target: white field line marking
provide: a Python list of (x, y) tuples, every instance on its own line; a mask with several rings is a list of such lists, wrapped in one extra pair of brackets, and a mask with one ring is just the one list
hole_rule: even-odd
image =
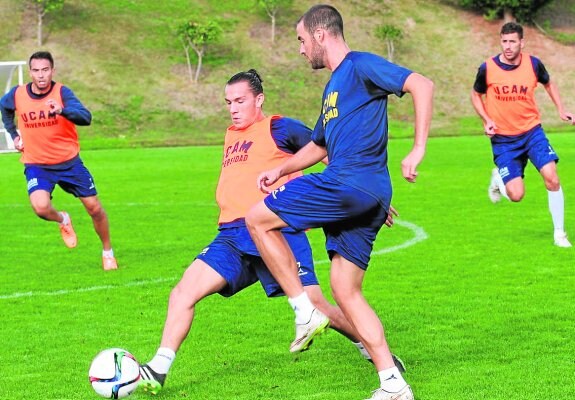
[[(394, 226), (396, 225), (404, 227), (410, 230), (414, 233), (414, 237), (398, 245), (393, 246), (374, 251), (370, 254), (373, 256), (385, 254), (400, 250), (414, 245), (428, 238), (428, 236), (424, 229), (408, 221), (394, 220)], [(317, 261), (313, 261), (317, 264), (323, 264), (328, 263), (331, 261), (328, 259)]]
[[(149, 280), (136, 281), (118, 285), (108, 285), (94, 286), (85, 288), (73, 289), (66, 289), (48, 292), (18, 292), (4, 295), (0, 295), (0, 300), (7, 300), (27, 297), (56, 296), (104, 290), (140, 286), (169, 282), (179, 279), (174, 277), (172, 278), (161, 278)], [(400, 250), (414, 245), (428, 238), (428, 236), (424, 229), (414, 224), (407, 221), (396, 220), (394, 224), (411, 230), (414, 234), (412, 238), (398, 245), (385, 248), (372, 252), (372, 256), (385, 254)], [(314, 261), (317, 264), (324, 264), (330, 261), (324, 258), (324, 260)]]
[(175, 281), (178, 278), (158, 278), (158, 279), (135, 281), (119, 285), (103, 285), (84, 288), (72, 289), (66, 289), (48, 292), (20, 292), (4, 295), (0, 295), (0, 300), (12, 299), (28, 297), (49, 296), (58, 296), (62, 295), (80, 293), (119, 288), (131, 287)]

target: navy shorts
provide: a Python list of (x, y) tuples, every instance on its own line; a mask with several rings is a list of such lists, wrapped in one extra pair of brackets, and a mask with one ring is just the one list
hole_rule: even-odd
[[(283, 291), (264, 263), (246, 227), (223, 228), (211, 244), (204, 248), (196, 258), (205, 262), (225, 279), (228, 284), (219, 294), (228, 297), (251, 285), (259, 280), (268, 297), (274, 297), (284, 295)], [(299, 271), (299, 276), (303, 286), (319, 285), (314, 269), (312, 251), (308, 239), (304, 232), (283, 232), (286, 239), (296, 258)]]
[(300, 231), (311, 228), (322, 227), (326, 236), (326, 249), (330, 258), (336, 253), (366, 271), (369, 262), (373, 244), (379, 231), (387, 219), (387, 210), (373, 197), (362, 191), (331, 179), (320, 173), (314, 173), (297, 178), (276, 190), (264, 199), (266, 206), (287, 224), (295, 230)]
[(550, 162), (558, 162), (559, 158), (550, 144), (541, 126), (539, 125), (529, 131), (520, 135), (515, 136), (495, 135), (491, 138), (493, 157), (495, 163), (505, 184), (515, 178), (519, 177), (523, 178), (526, 165), (529, 159), (538, 171), (544, 166)]
[(31, 165), (26, 165), (24, 173), (27, 181), (28, 195), (37, 190), (45, 190), (51, 194), (57, 184), (66, 192), (73, 194), (76, 197), (88, 197), (97, 195), (94, 181), (92, 176), (79, 157), (72, 162), (61, 169), (59, 167)]

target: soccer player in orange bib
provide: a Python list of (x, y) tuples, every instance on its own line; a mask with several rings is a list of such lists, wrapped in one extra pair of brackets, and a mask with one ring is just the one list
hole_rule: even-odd
[(511, 22), (503, 25), (500, 33), (501, 53), (487, 60), (479, 68), (471, 95), (472, 105), (483, 121), (485, 133), (491, 140), (494, 161), (497, 168), (493, 169), (488, 194), (492, 202), (497, 203), (503, 196), (514, 202), (520, 202), (525, 195), (524, 174), (528, 159), (535, 166), (541, 175), (548, 192), (548, 203), (554, 227), (554, 245), (561, 247), (571, 247), (564, 228), (564, 197), (556, 167), (559, 158), (550, 144), (541, 125), (540, 114), (536, 104), (534, 92), (539, 82), (543, 85), (557, 109), (560, 118), (571, 123), (575, 123), (573, 114), (565, 110), (558, 91), (542, 62), (538, 58), (521, 51), (524, 47), (523, 29), (521, 25)]
[[(93, 177), (83, 163), (79, 155), (79, 143), (76, 125), (84, 126), (90, 125), (92, 116), (69, 88), (51, 79), (55, 71), (53, 56), (48, 52), (41, 51), (33, 54), (29, 60), (30, 83), (14, 87), (0, 99), (0, 109), (4, 126), (11, 135), (16, 149), (22, 153), (21, 161), (25, 166), (25, 172), (30, 203), (37, 216), (45, 220), (57, 222), (63, 239), (67, 247), (74, 248), (77, 244), (77, 238), (69, 215), (64, 211), (57, 211), (52, 204), (52, 193), (57, 184), (67, 192), (80, 199), (92, 219), (95, 230), (103, 245), (102, 261), (104, 270), (117, 269), (117, 264), (111, 245), (108, 217), (98, 198)], [(18, 131), (14, 122), (17, 115)]]
[[(250, 208), (266, 196), (255, 185), (255, 179), (262, 170), (280, 164), (311, 140), (311, 130), (299, 121), (278, 115), (265, 116), (262, 109), (264, 98), (262, 80), (254, 69), (238, 73), (231, 78), (225, 88), (225, 98), (232, 122), (226, 133), (219, 181), (216, 192), (216, 199), (220, 208), (218, 236), (204, 248), (188, 268), (180, 281), (171, 292), (166, 319), (160, 346), (152, 360), (141, 366), (141, 387), (155, 395), (162, 389), (177, 352), (190, 330), (195, 312), (195, 305), (204, 298), (215, 293), (229, 298), (259, 280), (268, 297), (280, 296), (284, 293), (265, 265), (246, 227), (244, 217)], [(315, 274), (311, 248), (304, 232), (296, 232), (290, 229), (284, 229), (283, 234), (296, 256), (299, 269), (299, 278), (314, 305), (328, 316), (331, 327), (350, 339), (366, 359), (371, 360), (353, 329), (339, 308), (330, 304), (324, 297)], [(303, 174), (296, 172), (280, 181), (276, 187)], [(401, 361), (394, 356), (394, 361), (399, 368), (404, 369)], [(391, 226), (393, 219), (388, 217), (386, 225)]]

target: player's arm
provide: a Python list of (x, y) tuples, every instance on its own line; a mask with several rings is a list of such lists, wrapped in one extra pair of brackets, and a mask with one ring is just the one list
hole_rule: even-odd
[(15, 121), (15, 88), (13, 88), (0, 99), (0, 111), (2, 115), (2, 121), (6, 130), (10, 133), (12, 139), (15, 139), (18, 135), (17, 129)]
[(562, 120), (571, 122), (571, 124), (575, 124), (575, 115), (565, 110), (557, 87), (550, 79), (547, 83), (543, 85), (549, 96), (555, 105), (559, 114), (559, 115)]
[(82, 126), (86, 126), (91, 124), (92, 116), (90, 112), (80, 101), (71, 90), (63, 85), (61, 93), (63, 103), (61, 108), (58, 113), (76, 125)]
[(14, 87), (0, 99), (0, 112), (2, 116), (2, 120), (4, 127), (10, 134), (15, 146), (16, 150), (21, 151), (23, 150), (23, 143), (19, 135), (15, 121), (15, 103), (14, 99), (16, 87)]
[[(272, 120), (272, 135), (279, 149), (290, 154), (295, 154), (312, 140), (312, 130), (302, 122), (296, 119), (285, 117)], [(320, 161), (327, 165), (328, 161), (327, 157), (326, 157)]]
[(471, 95), (471, 101), (472, 105), (476, 112), (483, 121), (484, 129), (484, 133), (488, 136), (492, 136), (496, 133), (495, 131), (497, 128), (495, 123), (489, 116), (486, 111), (483, 100), (483, 94), (476, 91), (472, 88)]
[(431, 122), (433, 106), (433, 99), (434, 85), (431, 80), (417, 73), (411, 73), (406, 79), (402, 90), (412, 95), (415, 114), (415, 123), (414, 144), (412, 149), (408, 155), (404, 158), (401, 164), (403, 177), (410, 182), (415, 182), (417, 175), (417, 167), (422, 160), (425, 154), (425, 150)]
[(266, 193), (270, 193), (268, 187), (282, 177), (297, 171), (303, 170), (319, 162), (327, 156), (327, 152), (325, 148), (316, 144), (315, 142), (311, 141), (309, 143), (282, 164), (274, 169), (261, 173), (258, 177), (257, 182), (258, 188)]
[(471, 103), (476, 112), (483, 121), (484, 129), (484, 133), (489, 136), (494, 135), (497, 128), (493, 120), (488, 115), (484, 104), (483, 97), (487, 91), (486, 70), (486, 64), (483, 63), (478, 70), (473, 88), (471, 92)]
[(552, 82), (549, 74), (546, 68), (540, 59), (534, 56), (530, 56), (533, 67), (537, 77), (538, 83), (541, 83), (544, 87), (555, 106), (562, 120), (572, 122), (570, 123), (575, 124), (574, 118), (573, 114), (565, 110), (559, 93), (558, 87)]

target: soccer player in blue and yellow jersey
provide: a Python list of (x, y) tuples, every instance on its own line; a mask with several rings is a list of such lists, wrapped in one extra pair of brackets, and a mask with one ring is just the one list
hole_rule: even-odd
[[(216, 199), (220, 210), (218, 235), (194, 260), (171, 293), (160, 347), (152, 360), (141, 367), (141, 387), (155, 395), (160, 391), (177, 352), (190, 330), (194, 316), (196, 304), (204, 298), (215, 293), (228, 297), (259, 281), (268, 297), (281, 296), (283, 292), (264, 264), (246, 228), (244, 217), (250, 208), (266, 196), (255, 185), (256, 178), (262, 170), (279, 165), (310, 141), (311, 130), (299, 121), (278, 115), (265, 116), (262, 109), (264, 98), (262, 81), (255, 69), (235, 74), (225, 86), (225, 98), (232, 122), (225, 135), (220, 176), (216, 191)], [(297, 256), (298, 278), (315, 305), (328, 316), (331, 326), (354, 342), (365, 358), (369, 356), (357, 338), (357, 334), (338, 307), (331, 305), (324, 297), (315, 275), (311, 249), (305, 233), (286, 229), (282, 233)], [(279, 181), (275, 188), (293, 178), (303, 175), (299, 170)], [(386, 225), (391, 226), (393, 219), (389, 218)], [(401, 362), (396, 357), (395, 362), (402, 368)]]
[[(76, 247), (77, 240), (69, 214), (63, 211), (59, 212), (52, 205), (52, 193), (57, 184), (67, 192), (80, 199), (92, 219), (95, 230), (103, 245), (102, 263), (105, 270), (118, 269), (111, 245), (108, 217), (99, 200), (92, 176), (81, 160), (79, 154), (79, 143), (76, 125), (90, 125), (92, 116), (69, 88), (51, 79), (55, 71), (53, 56), (48, 52), (41, 51), (33, 54), (29, 60), (30, 83), (14, 87), (0, 99), (0, 109), (4, 126), (11, 135), (16, 149), (22, 153), (21, 161), (25, 166), (25, 174), (30, 202), (35, 213), (40, 218), (58, 223), (65, 244), (71, 248)], [(17, 129), (15, 122), (17, 116)]]
[[(392, 192), (387, 163), (387, 144), (388, 140), (387, 101), (389, 95), (402, 96), (406, 91), (412, 94), (415, 110), (415, 145), (402, 163), (402, 175), (411, 183), (417, 178), (417, 168), (424, 156), (432, 111), (433, 83), (421, 75), (394, 64), (374, 54), (351, 51), (344, 39), (342, 16), (330, 5), (318, 5), (309, 9), (299, 21), (296, 28), (301, 54), (308, 59), (313, 69), (327, 68), (333, 73), (324, 90), (321, 113), (312, 135), (312, 141), (281, 165), (260, 175), (257, 181), (262, 190), (272, 193), (250, 210), (245, 221), (264, 261), (285, 292), (295, 313), (296, 337), (294, 343), (307, 342), (324, 329), (326, 317), (312, 305), (298, 279), (295, 257), (280, 232), (287, 226), (297, 231), (322, 226), (326, 235), (326, 248), (331, 259), (331, 287), (335, 299), (346, 317), (357, 330), (361, 340), (371, 356), (379, 374), (380, 386), (372, 395), (372, 399), (413, 399), (412, 391), (394, 365), (381, 322), (362, 294), (362, 283), (376, 236), (388, 216)], [(323, 172), (303, 176), (275, 189), (275, 184), (281, 177), (315, 164), (327, 155), (330, 162)], [(291, 351), (298, 351), (292, 343)]]
[(564, 229), (564, 198), (557, 171), (556, 165), (559, 159), (542, 129), (540, 115), (535, 99), (535, 90), (539, 82), (543, 85), (555, 105), (562, 120), (575, 123), (574, 115), (566, 111), (563, 105), (556, 85), (552, 82), (544, 65), (538, 58), (521, 51), (524, 47), (523, 29), (521, 25), (511, 22), (503, 25), (500, 34), (501, 53), (487, 60), (479, 68), (471, 95), (472, 105), (483, 121), (485, 134), (490, 137), (495, 165), (488, 190), (488, 195), (493, 203), (500, 201), (502, 195), (515, 203), (521, 201), (525, 194), (524, 171), (529, 159), (541, 175), (548, 192), (548, 203), (554, 227), (554, 244), (560, 247), (571, 247)]

